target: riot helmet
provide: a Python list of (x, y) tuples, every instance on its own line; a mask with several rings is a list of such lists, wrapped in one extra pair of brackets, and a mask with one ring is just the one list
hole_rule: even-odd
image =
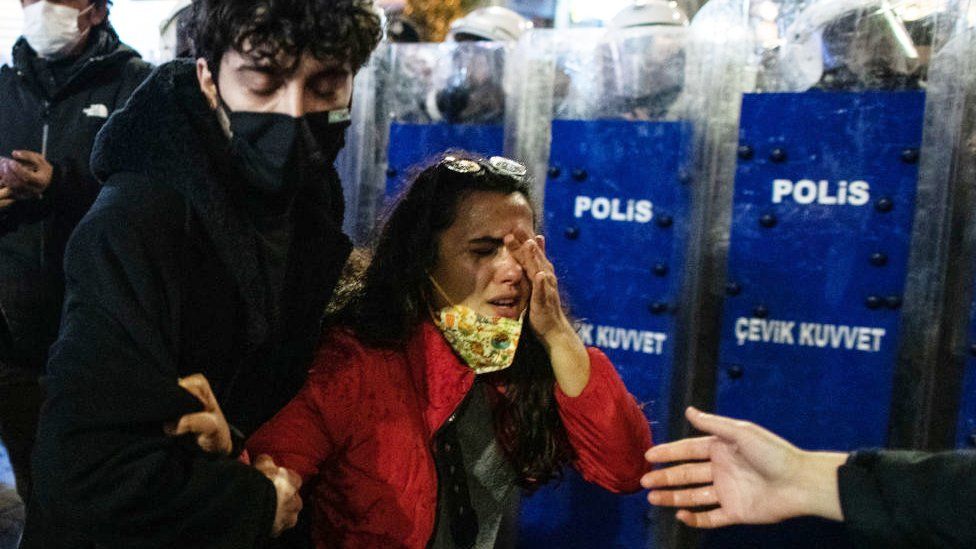
[(188, 29), (188, 24), (191, 14), (191, 0), (180, 0), (172, 12), (160, 25), (160, 50), (162, 58), (166, 60), (176, 58), (191, 57), (193, 53), (193, 48)]
[(687, 15), (677, 6), (676, 2), (661, 0), (645, 0), (635, 2), (618, 12), (610, 21), (609, 27), (613, 29), (630, 29), (642, 27), (665, 26), (687, 26), (689, 22)]
[(463, 17), (452, 22), (447, 38), (448, 41), (456, 42), (469, 41), (482, 41), (511, 42), (516, 41), (527, 31), (533, 27), (532, 22), (512, 10), (498, 6), (491, 6), (475, 9)]
[(687, 16), (672, 2), (661, 0), (648, 0), (635, 3), (625, 8), (612, 18), (607, 32), (605, 61), (607, 68), (608, 88), (612, 95), (616, 114), (639, 119), (652, 119), (664, 116), (682, 91), (685, 71), (684, 48), (688, 22)]

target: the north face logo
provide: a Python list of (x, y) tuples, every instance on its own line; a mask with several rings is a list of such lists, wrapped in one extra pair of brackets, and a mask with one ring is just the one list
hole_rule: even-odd
[(94, 104), (84, 109), (83, 108), (83, 113), (89, 117), (102, 118), (107, 118), (109, 114), (108, 108), (103, 104)]

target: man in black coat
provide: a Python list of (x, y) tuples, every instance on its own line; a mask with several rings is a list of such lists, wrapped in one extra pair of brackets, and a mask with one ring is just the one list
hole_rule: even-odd
[(381, 37), (380, 18), (370, 0), (197, 0), (193, 6), (192, 25), (197, 62), (177, 61), (161, 66), (98, 135), (91, 166), (104, 188), (70, 241), (65, 262), (67, 292), (60, 336), (50, 352), (47, 392), (33, 464), (35, 484), (22, 547), (255, 547), (293, 524), (300, 504), (296, 479), (264, 458), (251, 467), (238, 460), (230, 436), (198, 443), (192, 424), (223, 416), (245, 436), (275, 414), (301, 387), (319, 336), (321, 318), (352, 245), (341, 231), (344, 198), (333, 163), (344, 142), (354, 74), (366, 61)]
[[(25, 18), (24, 34), (13, 48), (13, 66), (0, 67), (0, 157), (6, 157), (0, 170), (0, 438), (9, 451), (20, 495), (26, 500), (30, 490), (29, 463), (42, 398), (38, 380), (57, 332), (63, 297), (63, 255), (69, 235), (94, 200), (100, 187), (91, 173), (88, 162), (94, 137), (111, 113), (121, 107), (151, 69), (134, 50), (121, 43), (108, 21), (108, 7), (105, 0), (73, 0), (50, 5), (34, 0), (22, 0)], [(69, 32), (61, 32), (59, 25), (66, 25)]]

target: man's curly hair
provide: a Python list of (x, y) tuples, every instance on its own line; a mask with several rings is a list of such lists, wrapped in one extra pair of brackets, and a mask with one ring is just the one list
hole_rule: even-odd
[(319, 60), (347, 64), (350, 70), (355, 71), (364, 66), (382, 37), (382, 26), (380, 13), (371, 0), (193, 0), (190, 30), (196, 57), (206, 59), (211, 71), (217, 74), (223, 54), (232, 49), (256, 60), (268, 59), (275, 63), (284, 58), (293, 65), (281, 68), (288, 70), (297, 65), (302, 54), (307, 52)]

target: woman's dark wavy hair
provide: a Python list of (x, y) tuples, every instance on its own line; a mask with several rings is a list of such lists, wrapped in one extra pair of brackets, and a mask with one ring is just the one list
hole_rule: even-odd
[[(435, 267), (440, 234), (454, 223), (460, 202), (475, 191), (486, 191), (504, 194), (521, 193), (531, 202), (530, 183), (524, 179), (491, 172), (484, 159), (462, 151), (450, 151), (451, 156), (479, 162), (484, 168), (477, 174), (460, 174), (447, 169), (439, 159), (417, 173), (388, 216), (378, 239), (361, 288), (335, 317), (333, 323), (347, 326), (366, 344), (387, 348), (401, 348), (423, 321), (430, 318), (428, 296), (433, 295), (428, 273)], [(527, 321), (511, 368), (490, 375), (503, 382), (507, 389), (493, 411), (496, 437), (516, 471), (520, 486), (530, 490), (561, 476), (563, 468), (574, 456), (553, 395), (554, 377), (548, 355)]]
[(280, 68), (288, 70), (298, 63), (302, 53), (307, 52), (318, 60), (348, 63), (350, 70), (355, 71), (364, 66), (382, 37), (381, 18), (372, 0), (195, 0), (192, 5), (190, 31), (196, 56), (206, 59), (210, 70), (216, 75), (223, 55), (232, 49), (257, 60), (269, 59), (273, 61), (282, 53), (294, 65)]

